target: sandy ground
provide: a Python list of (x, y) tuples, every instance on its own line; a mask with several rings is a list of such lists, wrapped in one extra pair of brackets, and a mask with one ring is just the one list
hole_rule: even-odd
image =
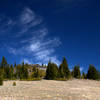
[(73, 79), (75, 80), (63, 81), (53, 81), (51, 80), (47, 81), (49, 80), (33, 81), (16, 81), (17, 86), (12, 86), (13, 82), (14, 81), (5, 81), (3, 86), (0, 86), (0, 100), (100, 100), (100, 83), (99, 81), (83, 80), (79, 80)]

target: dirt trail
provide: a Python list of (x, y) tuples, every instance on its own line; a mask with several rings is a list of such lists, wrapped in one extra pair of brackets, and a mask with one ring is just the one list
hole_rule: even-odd
[(14, 81), (5, 81), (3, 86), (0, 86), (0, 100), (100, 100), (100, 83), (99, 81), (83, 80), (79, 80), (73, 79), (75, 80), (63, 81), (53, 81), (51, 80), (47, 81), (49, 80), (35, 81), (16, 81), (17, 86), (12, 86), (13, 82)]

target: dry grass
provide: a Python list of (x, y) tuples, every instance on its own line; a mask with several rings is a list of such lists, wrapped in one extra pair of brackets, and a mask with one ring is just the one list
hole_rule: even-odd
[(15, 81), (17, 85), (15, 87), (13, 86), (12, 85), (14, 81), (5, 81), (3, 86), (0, 86), (0, 100), (100, 100), (100, 83), (99, 81), (83, 80), (77, 80), (73, 79), (75, 80), (63, 81), (55, 81), (49, 80), (33, 81)]

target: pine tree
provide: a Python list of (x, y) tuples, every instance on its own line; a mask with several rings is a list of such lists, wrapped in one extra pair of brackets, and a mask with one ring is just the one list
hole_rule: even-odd
[(9, 66), (8, 64), (5, 68), (5, 75), (4, 75), (6, 79), (11, 79), (11, 71)]
[(7, 61), (3, 55), (1, 63), (1, 68), (3, 71), (3, 78), (6, 78), (7, 76), (5, 70), (6, 72), (6, 67), (10, 65), (7, 64)]
[(52, 69), (50, 71), (51, 75), (51, 79), (54, 79), (58, 78), (59, 72), (58, 66), (54, 63), (52, 63), (50, 68)]
[(7, 66), (7, 61), (3, 55), (1, 63), (1, 68), (3, 68)]
[(89, 79), (91, 79), (96, 80), (100, 78), (99, 73), (96, 68), (92, 65), (90, 65), (88, 70), (87, 77)]
[(13, 77), (17, 79), (17, 66), (15, 61), (13, 69)]
[(40, 71), (37, 67), (35, 78), (40, 78)]
[(28, 72), (27, 68), (24, 63), (23, 61), (21, 68), (21, 74), (20, 78), (23, 79), (27, 79), (28, 77)]
[(80, 67), (79, 66), (75, 66), (74, 69), (73, 73), (75, 78), (81, 78)]
[(47, 67), (46, 74), (46, 79), (52, 79), (50, 80), (55, 79), (59, 77), (59, 70), (57, 65), (53, 63), (49, 62)]
[(46, 72), (46, 79), (50, 79), (51, 74), (50, 71), (51, 62), (49, 61)]
[(22, 77), (21, 69), (21, 65), (20, 64), (16, 66), (16, 77), (17, 79), (21, 79)]
[(32, 78), (40, 78), (41, 76), (41, 71), (39, 69), (39, 67), (38, 69), (35, 65), (33, 68)]
[(32, 77), (32, 78), (36, 78), (37, 76), (37, 67), (35, 65), (32, 70), (33, 70)]
[(60, 76), (62, 78), (70, 78), (71, 74), (69, 69), (68, 66), (67, 62), (65, 56), (59, 68)]
[(13, 79), (14, 75), (14, 69), (12, 63), (10, 67), (11, 79)]
[(24, 78), (27, 79), (28, 79), (28, 71), (27, 66), (24, 66)]

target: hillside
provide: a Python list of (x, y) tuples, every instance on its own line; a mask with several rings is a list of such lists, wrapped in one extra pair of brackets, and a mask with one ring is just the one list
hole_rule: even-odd
[(14, 81), (4, 81), (4, 85), (2, 86), (0, 86), (0, 100), (100, 100), (100, 81), (84, 80), (79, 80), (73, 79), (75, 80), (63, 81), (54, 81), (50, 80), (34, 81), (16, 81), (17, 86), (12, 86), (13, 82)]

